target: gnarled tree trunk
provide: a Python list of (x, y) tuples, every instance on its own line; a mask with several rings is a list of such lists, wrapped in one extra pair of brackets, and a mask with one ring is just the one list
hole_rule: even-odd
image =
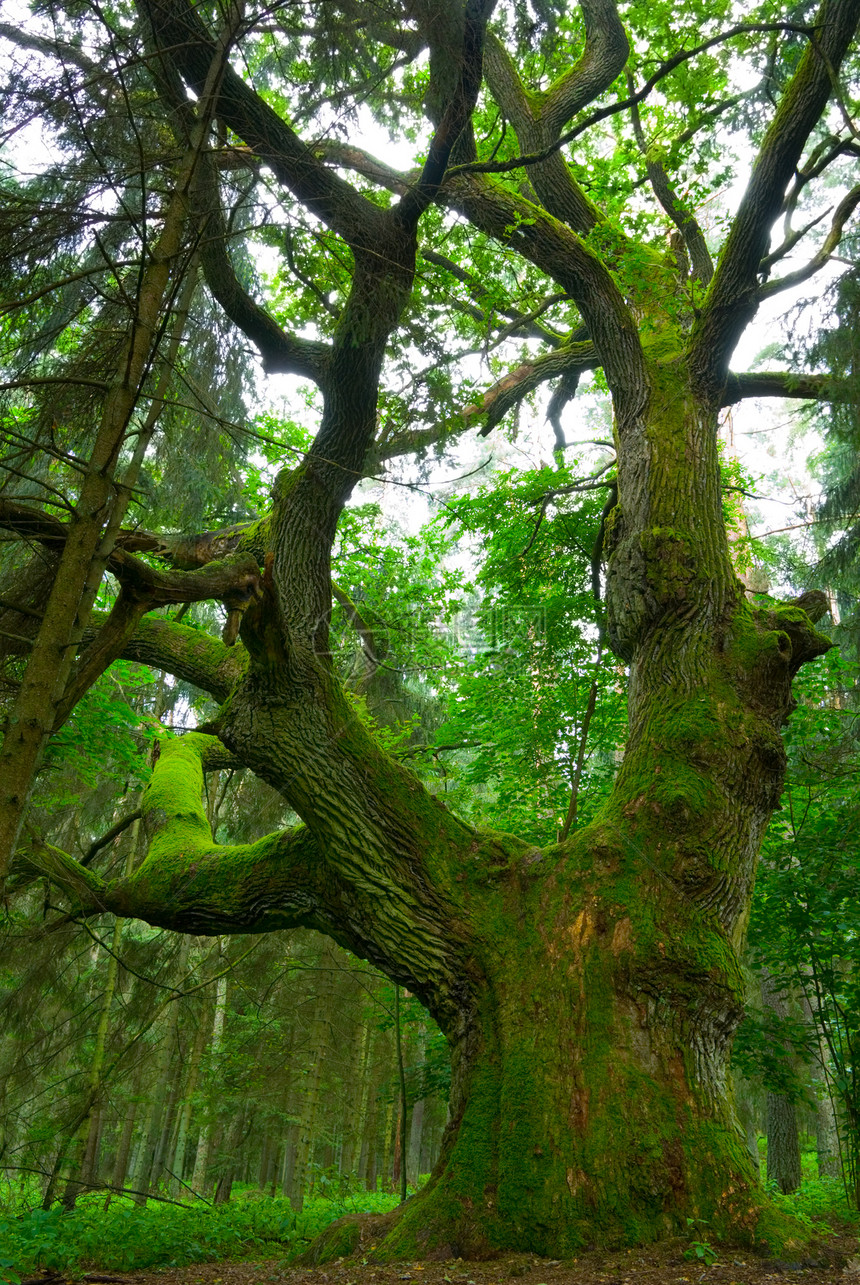
[(686, 385), (678, 362), (648, 367), (636, 434), (646, 444), (650, 467), (630, 451), (611, 539), (609, 622), (614, 646), (631, 661), (630, 741), (611, 799), (598, 819), (552, 849), (536, 850), (510, 836), (481, 834), (452, 816), (407, 770), (386, 757), (357, 722), (324, 658), (274, 626), (278, 608), (271, 588), (242, 624), (251, 663), (217, 723), (221, 741), (291, 799), (308, 828), (232, 849), (214, 846), (199, 797), (209, 738), (192, 736), (165, 746), (145, 802), (150, 854), (133, 877), (97, 894), (118, 912), (192, 932), (258, 931), (297, 923), (319, 929), (378, 965), (422, 999), (447, 1035), (453, 1057), (452, 1117), (433, 1180), (406, 1208), (380, 1252), (411, 1256), (432, 1251), (479, 1255), (511, 1247), (559, 1256), (592, 1241), (642, 1240), (684, 1229), (689, 1217), (755, 1241), (773, 1228), (726, 1090), (727, 1051), (742, 1008), (744, 984), (737, 960), (761, 833), (780, 794), (784, 759), (778, 728), (790, 709), (792, 673), (828, 647), (800, 606), (752, 609), (734, 576), (722, 525), (713, 421)]

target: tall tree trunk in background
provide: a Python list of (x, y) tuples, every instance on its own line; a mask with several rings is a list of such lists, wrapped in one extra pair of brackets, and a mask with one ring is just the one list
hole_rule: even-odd
[[(156, 1069), (148, 1099), (146, 1116), (135, 1161), (132, 1181), (135, 1203), (144, 1204), (153, 1183), (160, 1173), (154, 1172), (162, 1137), (165, 1113), (169, 1111), (173, 1088), (173, 1062), (178, 1040), (178, 1029), (181, 1015), (178, 1001), (170, 1005), (156, 1064)], [(179, 978), (183, 977), (187, 964), (191, 938), (183, 936), (177, 956), (176, 971)]]
[[(291, 1188), (291, 1202), (295, 1212), (301, 1212), (309, 1180), (309, 1169), (313, 1155), (325, 1056), (330, 1047), (330, 1002), (334, 989), (333, 975), (328, 967), (322, 974), (308, 1040), (308, 1049), (313, 1060), (305, 1082), (305, 1092), (301, 1110)], [(323, 967), (332, 962), (327, 950), (322, 957)]]
[(353, 1041), (353, 1057), (349, 1080), (349, 1091), (345, 1099), (342, 1129), (343, 1141), (340, 1164), (341, 1174), (348, 1178), (353, 1172), (360, 1147), (367, 1101), (367, 1075), (371, 1044), (369, 1024), (362, 1020), (356, 1029)]
[(272, 1198), (276, 1197), (278, 1184), (280, 1180), (283, 1169), (283, 1160), (285, 1148), (285, 1140), (282, 1138), (275, 1146), (269, 1171), (269, 1176), (267, 1180), (268, 1195)]
[(394, 1138), (395, 1114), (395, 1105), (393, 1101), (388, 1101), (385, 1107), (382, 1140), (382, 1156), (380, 1170), (380, 1174), (382, 1181), (383, 1190), (390, 1191), (392, 1187), (392, 1154)]
[(276, 1106), (272, 1166), (270, 1176), (270, 1195), (275, 1196), (279, 1183), (284, 1194), (287, 1194), (286, 1181), (290, 1132), (289, 1117), (295, 1079), (295, 1046), (296, 1032), (295, 1023), (291, 1022), (284, 1055), (284, 1073), (279, 1096)]
[[(199, 1133), (191, 1185), (194, 1193), (202, 1196), (206, 1189), (214, 1126), (213, 1114), (214, 1104), (213, 1091), (210, 1087), (209, 1094), (210, 1100), (208, 1113), (202, 1125)], [(227, 976), (225, 974), (217, 978), (212, 1027), (212, 1036), (208, 1051), (207, 1060), (210, 1070), (217, 1065), (223, 1038), (227, 1001)]]
[(421, 1163), (423, 1130), (425, 1111), (425, 1100), (422, 1096), (413, 1105), (410, 1123), (408, 1150), (407, 1148), (409, 1170), (416, 1185), (422, 1172), (420, 1167)]
[(162, 1114), (161, 1125), (152, 1157), (149, 1179), (149, 1189), (155, 1191), (164, 1176), (168, 1178), (168, 1187), (172, 1179), (166, 1172), (165, 1166), (170, 1147), (170, 1142), (174, 1132), (174, 1126), (178, 1126), (177, 1109), (180, 1093), (180, 1081), (184, 1071), (179, 1044), (177, 1039), (176, 1053), (170, 1075), (166, 1103)]
[(395, 1050), (398, 1078), (398, 1112), (395, 1141), (395, 1160), (392, 1173), (393, 1188), (400, 1191), (401, 1204), (406, 1202), (408, 1181), (406, 1146), (408, 1110), (401, 1015), (400, 988), (395, 983)]
[(270, 1184), (272, 1173), (277, 1169), (278, 1153), (278, 1145), (267, 1128), (264, 1134), (261, 1143), (258, 1168), (257, 1185), (259, 1190), (266, 1191)]
[[(795, 1101), (786, 1094), (768, 1090), (766, 1104), (767, 1166), (768, 1179), (777, 1183), (783, 1194), (791, 1194), (799, 1188), (801, 1180), (800, 1148)], [(784, 995), (767, 969), (763, 969), (761, 975), (761, 991), (763, 1004), (781, 1021), (789, 1015)], [(784, 1047), (783, 1056), (790, 1061), (791, 1057), (788, 1049)]]
[(76, 1136), (70, 1147), (66, 1185), (62, 1199), (65, 1209), (73, 1209), (79, 1194), (95, 1183), (98, 1163), (98, 1148), (101, 1126), (103, 1098), (102, 1077), (109, 1026), (118, 973), (118, 962), (123, 932), (123, 920), (118, 918), (114, 925), (110, 952), (107, 961), (105, 986), (88, 1077), (88, 1102)]
[(281, 1186), (282, 1194), (292, 1201), (294, 1171), (298, 1140), (298, 1124), (292, 1124), (287, 1128), (284, 1144), (284, 1155), (281, 1179)]
[(185, 1190), (184, 1182), (187, 1144), (200, 1066), (208, 1032), (204, 1012), (199, 1022), (190, 1057), (180, 1110), (171, 1168), (173, 1172), (170, 1184), (171, 1195), (175, 1198), (179, 1198)]
[(379, 1127), (380, 1105), (378, 1099), (374, 1097), (370, 1105), (366, 1116), (359, 1163), (359, 1176), (367, 1192), (375, 1192), (377, 1188)]
[(119, 1190), (125, 1187), (137, 1112), (139, 1103), (138, 1096), (140, 1089), (140, 1066), (135, 1073), (130, 1101), (127, 1106), (120, 1135), (118, 1141), (112, 1176), (112, 1186)]
[[(423, 1127), (425, 1108), (425, 1100), (423, 1096), (416, 1099), (412, 1107), (407, 1151), (409, 1172), (411, 1173), (416, 1184), (421, 1173), (420, 1166)], [(422, 1021), (416, 1026), (414, 1057), (416, 1066), (423, 1066), (427, 1040), (426, 1022)]]
[(767, 1154), (767, 1172), (769, 1180), (776, 1182), (783, 1194), (790, 1194), (798, 1190), (801, 1182), (801, 1162), (796, 1108), (794, 1101), (784, 1094), (768, 1092), (766, 1110)]
[(239, 1165), (239, 1152), (245, 1128), (247, 1109), (243, 1107), (236, 1110), (223, 1143), (223, 1156), (221, 1160), (222, 1171), (217, 1179), (214, 1201), (216, 1205), (228, 1203), (232, 1193), (232, 1187)]
[(819, 1177), (842, 1178), (842, 1165), (837, 1120), (832, 1099), (826, 1083), (815, 1081), (819, 1096), (816, 1114), (816, 1137), (817, 1171)]

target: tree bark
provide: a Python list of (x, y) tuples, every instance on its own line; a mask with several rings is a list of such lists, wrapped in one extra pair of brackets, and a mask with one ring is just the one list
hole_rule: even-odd
[[(210, 1089), (207, 1115), (202, 1122), (198, 1138), (193, 1173), (191, 1183), (193, 1192), (198, 1195), (203, 1195), (207, 1188), (213, 1132), (214, 1095)], [(216, 980), (216, 994), (214, 1006), (211, 1042), (209, 1046), (207, 1061), (211, 1072), (216, 1067), (222, 1043), (227, 1004), (227, 992), (228, 978), (225, 973)]]
[[(767, 1178), (776, 1182), (783, 1194), (791, 1194), (799, 1188), (801, 1179), (800, 1145), (795, 1101), (789, 1094), (770, 1089), (766, 1096)], [(763, 969), (761, 976), (761, 991), (764, 1004), (778, 1019), (786, 1019), (788, 1011), (785, 995), (767, 969)], [(790, 1066), (793, 1060), (790, 1050), (783, 1044), (782, 1055)]]
[[(309, 1170), (312, 1162), (316, 1140), (316, 1125), (320, 1100), (322, 1076), (329, 1044), (330, 1026), (330, 1003), (333, 992), (332, 973), (324, 973), (317, 993), (315, 1009), (308, 1042), (308, 1051), (312, 1060), (306, 1080), (297, 1136), (297, 1144), (292, 1177), (291, 1203), (297, 1213), (302, 1211), (306, 1192), (310, 1177)], [(322, 959), (330, 958), (326, 953)]]
[(799, 1189), (801, 1180), (800, 1149), (795, 1102), (786, 1094), (769, 1092), (767, 1096), (766, 1117), (767, 1149), (767, 1179), (776, 1183), (783, 1194), (791, 1194)]
[(595, 822), (543, 853), (509, 836), (479, 834), (453, 817), (403, 768), (384, 757), (350, 713), (324, 665), (307, 649), (283, 650), (282, 634), (270, 627), (270, 600), (245, 614), (251, 665), (222, 718), (221, 737), (245, 762), (286, 792), (309, 829), (229, 849), (214, 846), (200, 798), (206, 738), (192, 735), (164, 746), (144, 803), (151, 848), (133, 876), (109, 888), (88, 871), (73, 872), (95, 905), (192, 932), (257, 931), (294, 924), (318, 928), (381, 967), (424, 1000), (450, 1041), (453, 1065), (451, 1118), (433, 1179), (405, 1209), (383, 1252), (411, 1256), (444, 1249), (468, 1255), (519, 1247), (559, 1257), (595, 1239), (618, 1242), (683, 1231), (690, 1216), (753, 1241), (765, 1236), (769, 1218), (726, 1093), (727, 1050), (743, 1005), (744, 985), (737, 959), (760, 835), (779, 796), (784, 759), (778, 728), (790, 707), (791, 673), (828, 646), (799, 607), (752, 609), (732, 576), (721, 521), (713, 425), (679, 401), (679, 369), (654, 372), (646, 436), (668, 495), (631, 496), (614, 525), (609, 626), (617, 651), (632, 657), (630, 744), (612, 798)]
[(818, 1176), (841, 1179), (843, 1175), (836, 1112), (826, 1083), (816, 1079), (816, 1084), (819, 1094), (818, 1105), (816, 1113), (816, 1148)]

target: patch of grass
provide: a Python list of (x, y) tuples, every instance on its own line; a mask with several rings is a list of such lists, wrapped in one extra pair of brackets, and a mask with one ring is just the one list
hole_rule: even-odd
[(153, 1202), (141, 1208), (128, 1199), (114, 1199), (106, 1210), (103, 1195), (82, 1198), (73, 1212), (37, 1209), (17, 1214), (0, 1210), (0, 1282), (15, 1282), (18, 1276), (44, 1268), (71, 1273), (82, 1268), (127, 1271), (164, 1266), (178, 1266), (227, 1258), (282, 1257), (303, 1247), (333, 1221), (349, 1212), (385, 1212), (398, 1203), (397, 1197), (386, 1193), (362, 1193), (335, 1200), (320, 1198), (307, 1202), (302, 1214), (296, 1214), (285, 1197), (261, 1197), (255, 1193), (254, 1198), (240, 1198), (222, 1206), (179, 1206)]

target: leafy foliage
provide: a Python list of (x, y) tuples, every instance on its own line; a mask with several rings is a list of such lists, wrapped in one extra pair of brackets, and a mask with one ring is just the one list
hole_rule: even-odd
[(603, 491), (578, 493), (576, 462), (562, 468), (502, 473), (474, 497), (460, 497), (451, 503), (443, 524), (466, 535), (481, 565), (471, 612), (460, 624), (462, 656), (446, 719), (437, 733), (433, 756), (445, 759), (445, 790), (474, 820), (526, 835), (537, 843), (553, 842), (568, 810), (591, 687), (596, 682), (599, 695), (586, 742), (581, 811), (585, 818), (595, 814), (612, 780), (616, 752), (624, 741), (624, 678), (600, 652), (600, 611), (592, 590), (594, 549), (598, 541)]

